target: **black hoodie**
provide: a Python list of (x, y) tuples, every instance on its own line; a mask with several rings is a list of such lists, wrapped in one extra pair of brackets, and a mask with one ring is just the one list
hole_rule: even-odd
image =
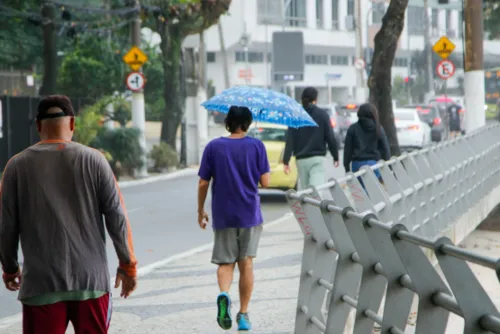
[(326, 156), (326, 146), (327, 144), (334, 161), (338, 161), (339, 157), (338, 150), (333, 130), (331, 126), (329, 117), (326, 111), (312, 104), (306, 110), (308, 113), (318, 125), (318, 127), (289, 128), (287, 132), (287, 138), (283, 158), (283, 164), (288, 165), (293, 153), (297, 159), (302, 159), (317, 156)]
[(382, 159), (386, 160), (390, 160), (390, 151), (388, 141), (384, 131), (382, 127), (380, 127), (380, 135), (377, 134), (375, 121), (373, 119), (365, 117), (359, 117), (358, 121), (350, 126), (346, 135), (344, 147), (344, 157), (343, 161), (346, 172), (350, 172), (350, 163), (353, 161), (364, 161), (373, 160), (378, 161)]

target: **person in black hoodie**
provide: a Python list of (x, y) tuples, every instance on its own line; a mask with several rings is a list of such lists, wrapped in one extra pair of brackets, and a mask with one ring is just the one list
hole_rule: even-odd
[(283, 156), (284, 171), (287, 175), (290, 171), (289, 162), (293, 153), (296, 158), (296, 163), (298, 171), (301, 188), (306, 188), (309, 186), (317, 186), (325, 182), (325, 166), (326, 146), (327, 144), (334, 161), (334, 167), (339, 167), (339, 156), (338, 149), (329, 117), (326, 111), (316, 106), (318, 91), (312, 87), (308, 87), (304, 89), (301, 99), (303, 107), (306, 111), (318, 125), (318, 127), (289, 128), (287, 132), (286, 144)]
[[(377, 109), (371, 103), (365, 103), (360, 106), (357, 113), (358, 117), (358, 121), (350, 126), (346, 135), (344, 147), (344, 157), (343, 162), (346, 173), (351, 171), (355, 172), (365, 165), (370, 166), (374, 165), (381, 159), (386, 160), (390, 160), (390, 151), (388, 141), (385, 133), (383, 129), (380, 125)], [(376, 176), (381, 179), (380, 170), (375, 170)]]

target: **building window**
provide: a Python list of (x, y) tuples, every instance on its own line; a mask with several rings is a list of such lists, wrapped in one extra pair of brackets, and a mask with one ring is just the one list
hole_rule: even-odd
[(354, 17), (354, 0), (347, 0), (347, 16), (351, 16)]
[(452, 29), (451, 20), (452, 22), (452, 11), (450, 10), (446, 10), (446, 28), (447, 32)]
[(286, 12), (286, 21), (287, 25), (292, 26), (304, 27), (307, 26), (306, 0), (291, 0)]
[(332, 29), (334, 30), (338, 30), (339, 28), (339, 5), (338, 0), (332, 0)]
[(305, 62), (306, 64), (315, 65), (327, 65), (328, 63), (328, 57), (325, 55), (318, 55), (306, 54), (305, 58)]
[[(248, 51), (248, 62), (251, 63), (263, 63), (264, 61), (264, 53), (260, 52), (254, 52), (250, 51), (249, 53)], [(243, 51), (236, 51), (235, 54), (235, 61), (238, 62), (246, 62), (246, 53)]]
[(316, 12), (317, 28), (321, 29), (324, 28), (323, 21), (323, 0), (316, 0)]
[(263, 24), (271, 24), (282, 25), (282, 14), (281, 10), (282, 6), (282, 0), (257, 0), (257, 15), (258, 23)]
[(395, 58), (393, 64), (394, 67), (408, 67), (408, 62), (407, 58)]
[(431, 17), (431, 24), (432, 28), (438, 28), (439, 26), (439, 13), (438, 9), (433, 8), (432, 10)]
[(216, 56), (215, 52), (207, 52), (206, 56), (207, 60), (207, 63), (215, 63), (216, 61)]
[(372, 24), (378, 24), (382, 23), (382, 20), (385, 14), (386, 8), (384, 3), (383, 2), (381, 3), (373, 3), (372, 12)]
[(458, 31), (459, 35), (458, 36), (459, 38), (463, 38), (464, 36), (464, 22), (463, 11), (459, 11), (458, 27)]
[(332, 55), (330, 58), (330, 64), (332, 65), (336, 65), (347, 66), (349, 62), (349, 57), (347, 56), (342, 56)]
[(423, 7), (409, 6), (408, 7), (408, 33), (411, 35), (423, 35), (424, 30), (422, 22), (426, 21), (425, 20), (425, 15), (424, 9)]

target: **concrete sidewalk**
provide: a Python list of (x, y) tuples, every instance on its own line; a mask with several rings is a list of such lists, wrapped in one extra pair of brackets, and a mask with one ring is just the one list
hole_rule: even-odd
[[(216, 278), (216, 267), (210, 263), (211, 251), (206, 251), (169, 264), (156, 270), (140, 279), (137, 291), (127, 301), (115, 296), (112, 323), (109, 333), (152, 334), (178, 334), (185, 333), (202, 334), (223, 333), (216, 323), (216, 307), (215, 300), (218, 293)], [(277, 224), (265, 227), (255, 268), (255, 287), (250, 309), (250, 316), (254, 326), (252, 333), (281, 334), (293, 333), (303, 242), (303, 236), (294, 218), (291, 217)], [(463, 242), (463, 247), (493, 257), (500, 257), (500, 232), (476, 231)], [(500, 295), (499, 284), (494, 271), (477, 265), (470, 265), (497, 307), (500, 306)], [(455, 334), (463, 331), (463, 320), (451, 314), (446, 334)], [(232, 289), (233, 307), (233, 316), (238, 310), (238, 275), (236, 271)], [(21, 324), (19, 323), (0, 331), (3, 334), (14, 334), (21, 333)], [(415, 327), (408, 325), (405, 334), (414, 333)], [(226, 333), (237, 333), (236, 328)], [(74, 333), (71, 327), (67, 333)]]

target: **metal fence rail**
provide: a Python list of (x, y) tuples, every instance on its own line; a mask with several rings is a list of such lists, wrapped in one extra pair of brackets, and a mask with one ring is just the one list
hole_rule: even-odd
[[(465, 319), (464, 333), (500, 332), (500, 314), (468, 266), (467, 261), (494, 269), (500, 274), (500, 261), (479, 255), (454, 246), (452, 240), (443, 236), (470, 208), (500, 184), (500, 126), (494, 125), (458, 139), (383, 162), (354, 174), (350, 173), (340, 180), (332, 180), (325, 185), (300, 192), (288, 191), (287, 198), (304, 235), (304, 243), (295, 332), (299, 334), (319, 333), (338, 334), (345, 332), (350, 311), (355, 310), (353, 333), (358, 334), (372, 333), (374, 324), (378, 324), (382, 333), (404, 333), (415, 297), (418, 296), (418, 309), (415, 333), (430, 334), (444, 333), (451, 311)], [(374, 173), (375, 167), (380, 170), (384, 182), (382, 186)], [(444, 280), (434, 267), (434, 260), (439, 264)], [(334, 200), (321, 196), (320, 192), (328, 192)], [(327, 295), (326, 313), (323, 306)]]

